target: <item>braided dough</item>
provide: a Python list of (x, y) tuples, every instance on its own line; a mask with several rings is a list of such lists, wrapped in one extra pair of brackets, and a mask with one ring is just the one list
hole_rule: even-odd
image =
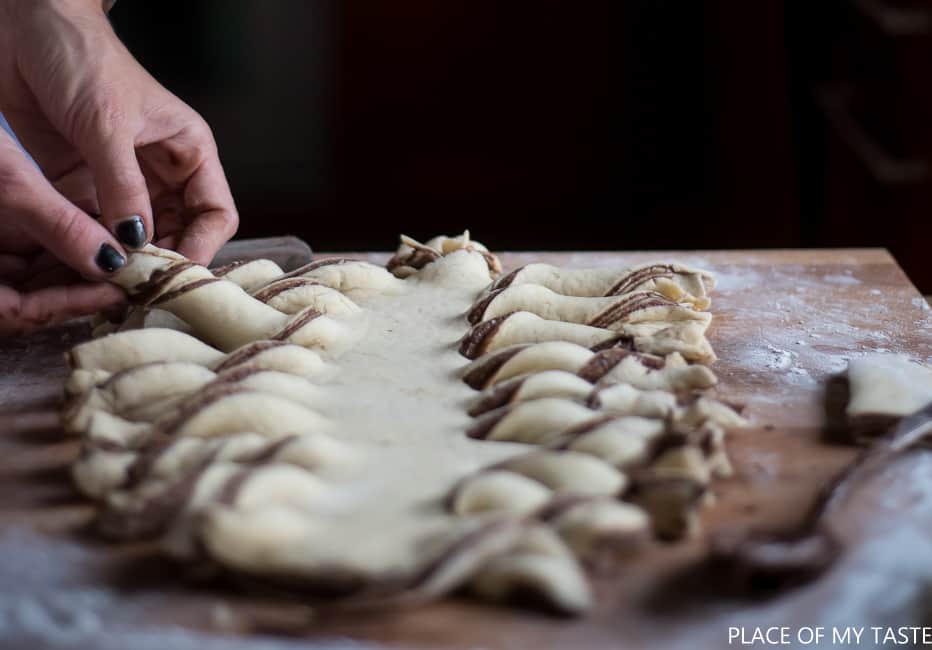
[(330, 596), (331, 601), (350, 606), (423, 601), (463, 587), (484, 600), (505, 601), (522, 592), (561, 612), (580, 613), (592, 602), (586, 568), (633, 553), (653, 535), (670, 540), (692, 533), (713, 477), (729, 474), (723, 430), (746, 424), (733, 409), (700, 393), (717, 382), (707, 363), (715, 358), (706, 336), (711, 275), (674, 264), (658, 264), (617, 271), (579, 271), (532, 264), (502, 277), (498, 258), (467, 234), (420, 243), (406, 237), (386, 268), (353, 259), (323, 259), (287, 273), (265, 259), (210, 270), (152, 245), (132, 254), (114, 279), (138, 305), (119, 331), (76, 346), (66, 357), (73, 371), (65, 385), (64, 428), (83, 437), (83, 451), (72, 468), (76, 484), (100, 503), (99, 528), (116, 538), (160, 537), (169, 552), (275, 588)]

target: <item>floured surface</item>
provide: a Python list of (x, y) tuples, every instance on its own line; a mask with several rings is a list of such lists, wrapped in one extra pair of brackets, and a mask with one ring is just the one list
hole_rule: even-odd
[[(107, 595), (106, 621), (125, 621), (118, 633), (126, 635), (129, 624), (150, 626), (136, 631), (141, 648), (145, 639), (160, 633), (164, 648), (211, 647), (204, 636), (187, 635), (183, 628), (234, 634), (297, 629), (320, 647), (333, 647), (333, 637), (350, 637), (363, 643), (421, 647), (511, 646), (516, 647), (617, 647), (620, 643), (661, 647), (725, 646), (728, 624), (909, 624), (916, 621), (913, 605), (931, 565), (918, 532), (932, 525), (926, 455), (917, 456), (882, 478), (878, 493), (851, 513), (850, 539), (873, 541), (839, 565), (829, 578), (791, 596), (764, 604), (748, 603), (690, 587), (685, 579), (665, 580), (701, 557), (704, 541), (658, 549), (618, 580), (605, 580), (598, 589), (599, 603), (593, 615), (579, 622), (553, 621), (534, 615), (459, 602), (438, 603), (421, 611), (368, 619), (308, 621), (301, 606), (275, 604), (276, 617), (268, 614), (274, 599), (230, 597), (220, 592), (178, 589), (177, 569), (152, 560), (146, 548), (118, 551), (90, 542), (82, 532), (90, 510), (72, 492), (65, 468), (76, 452), (72, 443), (56, 441), (48, 414), (7, 420), (2, 441), (3, 523), (38, 530), (7, 539), (2, 548), (4, 557), (25, 556), (26, 547), (39, 548), (35, 535), (52, 537), (54, 545), (79, 546), (93, 562), (89, 572), (73, 575), (74, 556), (55, 548), (44, 556), (47, 567), (60, 563), (63, 571), (42, 574), (46, 594), (56, 593), (76, 613), (90, 608), (81, 591), (92, 588)], [(709, 533), (726, 528), (784, 529), (798, 520), (821, 484), (852, 458), (851, 449), (818, 443), (822, 417), (822, 383), (830, 372), (842, 370), (849, 359), (882, 347), (927, 362), (932, 354), (932, 318), (926, 304), (887, 255), (879, 251), (778, 251), (768, 252), (605, 254), (523, 254), (502, 256), (506, 269), (535, 260), (579, 266), (622, 266), (660, 258), (675, 259), (713, 271), (717, 275), (716, 320), (708, 334), (721, 359), (716, 365), (720, 393), (744, 402), (762, 430), (730, 441), (737, 476), (719, 486), (718, 505), (704, 517)], [(0, 399), (6, 412), (53, 407), (65, 371), (59, 354), (87, 332), (67, 328), (4, 344)], [(824, 282), (823, 276), (850, 276), (861, 284)], [(120, 638), (107, 622), (97, 639)], [(233, 609), (234, 618), (213, 615), (219, 604)], [(268, 647), (293, 647), (291, 642), (277, 641)], [(47, 645), (68, 647), (45, 636)], [(213, 642), (224, 648), (236, 639)]]

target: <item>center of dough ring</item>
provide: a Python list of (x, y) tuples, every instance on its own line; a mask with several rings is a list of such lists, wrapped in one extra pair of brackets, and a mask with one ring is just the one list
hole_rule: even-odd
[(707, 365), (715, 356), (706, 338), (711, 275), (668, 262), (616, 270), (574, 270), (533, 264), (503, 275), (497, 258), (466, 234), (419, 243), (406, 237), (386, 268), (355, 260), (323, 259), (286, 274), (266, 259), (209, 270), (152, 245), (133, 255), (115, 278), (138, 305), (117, 331), (77, 346), (67, 355), (73, 371), (66, 385), (65, 429), (83, 436), (83, 450), (72, 471), (81, 490), (101, 502), (99, 528), (115, 538), (160, 537), (170, 552), (193, 561), (208, 562), (245, 580), (309, 594), (325, 593), (342, 607), (423, 602), (462, 587), (487, 600), (507, 601), (519, 593), (560, 612), (581, 613), (592, 604), (587, 571), (633, 553), (651, 537), (675, 539), (696, 531), (696, 510), (708, 499), (711, 480), (730, 471), (723, 444), (724, 430), (746, 424), (732, 408), (702, 393), (717, 382)]

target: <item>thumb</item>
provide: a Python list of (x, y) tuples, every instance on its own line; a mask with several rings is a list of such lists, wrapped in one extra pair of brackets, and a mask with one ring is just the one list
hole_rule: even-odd
[(126, 263), (125, 253), (109, 231), (58, 193), (41, 173), (5, 134), (0, 134), (0, 214), (63, 262), (89, 279), (103, 280)]
[(95, 133), (78, 146), (93, 175), (101, 217), (101, 223), (112, 232), (125, 247), (132, 249), (143, 247), (152, 238), (153, 232), (150, 197), (145, 179), (136, 156), (133, 136), (122, 133)]

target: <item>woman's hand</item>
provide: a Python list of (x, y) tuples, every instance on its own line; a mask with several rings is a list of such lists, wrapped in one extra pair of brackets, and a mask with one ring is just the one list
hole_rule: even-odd
[[(115, 302), (120, 294), (111, 287), (75, 285), (46, 251), (88, 280), (102, 280), (125, 262), (125, 249), (139, 247), (152, 240), (205, 264), (235, 231), (239, 220), (209, 127), (193, 110), (158, 84), (132, 57), (113, 32), (98, 0), (0, 0), (0, 109), (39, 166), (37, 170), (7, 135), (0, 132), (0, 284), (0, 333), (100, 309)], [(86, 213), (100, 214), (97, 222)]]

